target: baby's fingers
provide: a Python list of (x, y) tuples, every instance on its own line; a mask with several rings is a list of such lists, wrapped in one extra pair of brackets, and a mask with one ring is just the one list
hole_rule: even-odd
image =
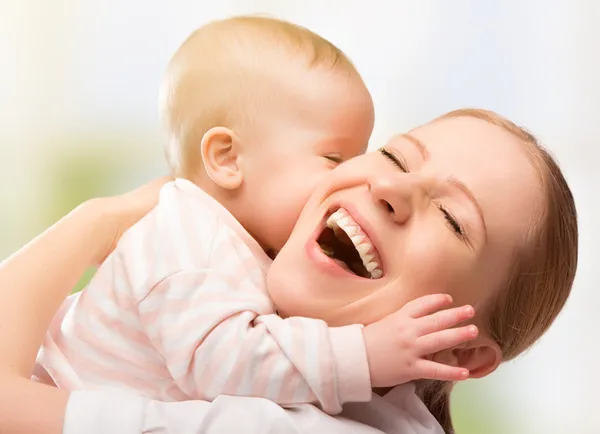
[(467, 379), (469, 376), (469, 371), (464, 368), (455, 367), (435, 362), (428, 360), (422, 359), (416, 362), (416, 374), (417, 378), (426, 379), (445, 381), (461, 381)]
[(431, 294), (429, 295), (423, 296), (409, 302), (401, 310), (401, 312), (406, 315), (413, 318), (418, 318), (429, 314), (451, 305), (452, 301), (452, 296), (445, 294)]
[(476, 326), (472, 325), (456, 328), (448, 329), (422, 336), (417, 341), (417, 347), (420, 354), (423, 355), (433, 354), (443, 350), (448, 349), (473, 339), (478, 336), (478, 330)]
[(419, 336), (425, 335), (453, 327), (473, 317), (475, 312), (472, 306), (465, 306), (439, 311), (432, 314), (416, 319), (416, 330)]

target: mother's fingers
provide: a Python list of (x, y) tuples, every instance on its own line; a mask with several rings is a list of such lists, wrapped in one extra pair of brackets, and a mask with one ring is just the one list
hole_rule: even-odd
[(104, 211), (107, 211), (108, 218), (105, 219), (112, 228), (112, 235), (105, 249), (99, 253), (96, 264), (102, 263), (105, 259), (113, 250), (121, 237), (126, 231), (154, 208), (158, 204), (160, 191), (165, 184), (173, 180), (172, 177), (165, 176), (151, 181), (136, 189), (124, 194), (112, 197), (96, 199)]
[(122, 198), (130, 205), (133, 204), (144, 207), (149, 207), (153, 206), (157, 203), (160, 190), (165, 184), (173, 180), (174, 178), (169, 176), (165, 176), (153, 180), (131, 191), (120, 196)]

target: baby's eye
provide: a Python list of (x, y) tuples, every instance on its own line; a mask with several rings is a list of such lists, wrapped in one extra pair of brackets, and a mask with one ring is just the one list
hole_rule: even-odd
[(343, 159), (341, 155), (335, 154), (333, 155), (325, 155), (324, 158), (326, 158), (328, 160), (337, 164), (341, 164), (343, 161)]

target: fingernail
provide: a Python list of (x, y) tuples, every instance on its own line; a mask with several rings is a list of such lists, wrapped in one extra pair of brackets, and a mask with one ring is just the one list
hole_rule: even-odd
[(474, 310), (472, 306), (466, 306), (464, 310), (464, 312), (468, 315), (472, 315), (474, 314)]
[(468, 329), (469, 334), (474, 335), (477, 333), (477, 327), (475, 326), (470, 326)]
[(468, 370), (464, 370), (461, 374), (461, 376), (463, 379), (467, 379), (469, 376), (469, 372)]

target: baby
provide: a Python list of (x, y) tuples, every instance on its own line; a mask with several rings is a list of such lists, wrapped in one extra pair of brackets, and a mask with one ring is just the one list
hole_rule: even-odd
[[(406, 309), (419, 313), (398, 321), (375, 322), (377, 333), (363, 333), (363, 324), (331, 328), (323, 320), (297, 317), (281, 318), (268, 294), (264, 277), (274, 255), (284, 246), (310, 194), (339, 163), (365, 152), (373, 125), (373, 100), (354, 66), (338, 48), (312, 32), (284, 21), (254, 17), (240, 17), (211, 23), (194, 32), (176, 53), (168, 67), (161, 94), (161, 108), (167, 132), (166, 157), (176, 180), (163, 188), (158, 206), (127, 233), (85, 290), (66, 301), (49, 330), (37, 360), (58, 387), (68, 389), (113, 386), (132, 390), (157, 400), (176, 401), (194, 399), (212, 400), (222, 394), (265, 397), (283, 405), (317, 403), (328, 413), (338, 413), (345, 402), (370, 400), (372, 387), (386, 387), (424, 377), (443, 380), (466, 379), (469, 371), (426, 361), (427, 354), (413, 341), (407, 351), (395, 351), (400, 333), (412, 334), (419, 321), (432, 321), (431, 313), (449, 305), (450, 297), (429, 297)], [(359, 253), (352, 262), (339, 257), (334, 260), (360, 276), (378, 280), (383, 273), (377, 256), (363, 238), (342, 236), (349, 230), (342, 214), (326, 224), (332, 228), (330, 244), (337, 236)], [(473, 317), (472, 309), (447, 309), (451, 318), (428, 332), (434, 334)], [(447, 348), (476, 337), (463, 327), (453, 329), (452, 341), (441, 342)]]

